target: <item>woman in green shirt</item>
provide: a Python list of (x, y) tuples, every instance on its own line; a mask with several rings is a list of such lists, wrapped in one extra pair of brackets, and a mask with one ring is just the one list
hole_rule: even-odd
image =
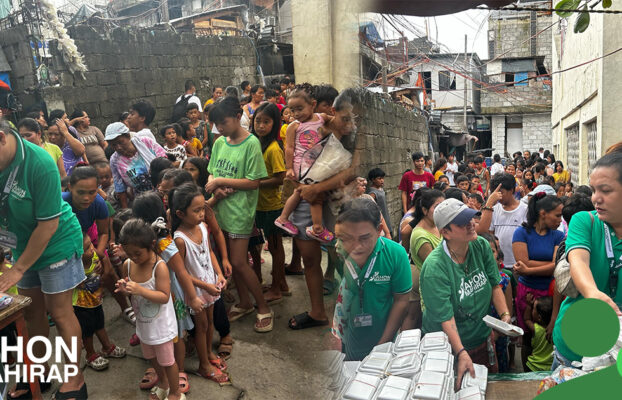
[(580, 295), (575, 298), (567, 297), (561, 305), (553, 331), (553, 339), (555, 350), (552, 370), (561, 365), (570, 366), (571, 361), (581, 361), (581, 355), (574, 353), (564, 342), (561, 330), (562, 320), (567, 309), (577, 301), (584, 298), (595, 298), (606, 302), (620, 315), (619, 305), (622, 304), (622, 280), (618, 278), (619, 274), (612, 276), (611, 271), (617, 271), (622, 265), (622, 214), (619, 210), (622, 199), (622, 153), (610, 153), (598, 160), (590, 176), (590, 182), (593, 192), (591, 199), (596, 211), (576, 213), (571, 219), (566, 242), (566, 252), (572, 279)]
[(445, 195), (441, 191), (427, 188), (422, 188), (415, 193), (415, 209), (414, 218), (409, 222), (408, 227), (412, 229), (410, 236), (409, 246), (410, 252), (413, 287), (411, 294), (408, 313), (402, 325), (402, 330), (421, 328), (421, 299), (419, 287), (419, 283), (420, 273), (423, 263), (432, 250), (440, 244), (442, 238), (434, 223), (433, 216), (435, 207), (445, 199)]
[(423, 316), (422, 330), (424, 334), (442, 330), (447, 334), (457, 362), (457, 387), (460, 387), (463, 376), (467, 370), (474, 376), (473, 362), (486, 365), (491, 373), (497, 372), (498, 365), (490, 330), (481, 319), (489, 313), (491, 301), (503, 322), (510, 322), (510, 314), (501, 288), (499, 284), (500, 278), (496, 262), (489, 244), (486, 240), (477, 236), (473, 219), (477, 212), (458, 200), (450, 198), (437, 205), (434, 212), (434, 222), (444, 239), (440, 245), (429, 254), (423, 265), (420, 278), (420, 284), (422, 299), (425, 304)]

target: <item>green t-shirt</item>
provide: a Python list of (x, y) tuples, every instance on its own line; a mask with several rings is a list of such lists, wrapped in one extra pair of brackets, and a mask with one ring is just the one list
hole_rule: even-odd
[[(345, 291), (342, 296), (348, 296), (348, 301), (344, 301), (344, 309), (346, 320), (343, 330), (343, 342), (348, 359), (359, 360), (366, 356), (382, 337), (393, 303), (393, 295), (408, 293), (412, 288), (412, 280), (409, 261), (405, 249), (397, 243), (384, 238), (379, 238), (373, 251), (363, 268), (359, 268), (354, 261), (348, 260), (360, 277), (362, 282), (372, 259), (376, 258), (369, 276), (363, 285), (363, 310), (360, 306), (359, 287), (349, 271), (348, 266), (344, 267)], [(354, 321), (357, 315), (370, 314), (372, 319), (372, 325), (356, 327)]]
[(532, 352), (525, 364), (533, 371), (550, 371), (553, 361), (553, 344), (547, 341), (546, 336), (546, 329), (538, 324), (534, 324), (535, 332), (531, 340)]
[(442, 237), (438, 237), (433, 234), (422, 228), (418, 227), (418, 228), (413, 229), (410, 239), (410, 248), (411, 258), (417, 268), (421, 271), (423, 265), (423, 261), (421, 259), (418, 255), (418, 252), (421, 248), (426, 243), (431, 245), (432, 249), (434, 249), (442, 242)]
[[(574, 249), (587, 249), (590, 253), (590, 261), (589, 266), (598, 290), (610, 295), (609, 282), (610, 269), (606, 251), (604, 222), (599, 219), (596, 211), (589, 212), (585, 211), (573, 215), (568, 230), (568, 235), (566, 241), (566, 254)], [(575, 298), (567, 297), (562, 304), (553, 331), (553, 341), (557, 350), (566, 358), (571, 361), (580, 361), (582, 357), (570, 350), (563, 341), (561, 333), (561, 321), (567, 309), (577, 301), (584, 298), (581, 294)], [(614, 256), (614, 258), (618, 264), (622, 263), (622, 240), (618, 240), (613, 229), (608, 223)], [(622, 305), (622, 278), (618, 280), (615, 302), (618, 306)], [(593, 223), (590, 214), (594, 217)]]
[(8, 200), (8, 230), (17, 236), (17, 245), (13, 254), (16, 260), (21, 256), (31, 236), (39, 221), (45, 221), (59, 218), (58, 227), (41, 256), (30, 268), (35, 271), (76, 255), (81, 256), (83, 252), (81, 227), (69, 204), (62, 200), (59, 171), (55, 163), (46, 151), (14, 134), (17, 139), (16, 155), (10, 166), (0, 173), (0, 190), (3, 190), (10, 174), (15, 168), (19, 167)]
[[(479, 237), (470, 243), (466, 263), (457, 265), (451, 258), (444, 241), (430, 253), (424, 262), (420, 277), (420, 287), (423, 301), (426, 305), (423, 315), (423, 334), (442, 330), (441, 323), (450, 320), (453, 316), (463, 345), (466, 349), (472, 349), (482, 344), (490, 334), (491, 330), (481, 319), (489, 313), (492, 296), (492, 289), (500, 284), (500, 276), (496, 262), (489, 244), (485, 239)], [(469, 273), (466, 273), (467, 265)]]
[[(208, 168), (208, 172), (216, 178), (241, 179), (257, 180), (268, 177), (262, 154), (259, 140), (253, 135), (249, 135), (243, 142), (233, 145), (228, 143), (225, 137), (220, 137), (214, 144)], [(249, 191), (239, 190), (226, 198), (218, 202), (215, 208), (216, 216), (221, 229), (227, 232), (237, 234), (250, 234), (252, 231), (258, 199), (258, 189)]]

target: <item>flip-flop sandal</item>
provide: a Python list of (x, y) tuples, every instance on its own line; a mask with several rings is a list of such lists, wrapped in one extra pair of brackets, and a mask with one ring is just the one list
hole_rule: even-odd
[[(327, 320), (324, 321), (316, 320), (309, 316), (308, 311), (300, 314), (296, 315), (289, 320), (288, 325), (290, 329), (297, 330), (305, 329), (314, 327), (325, 326), (329, 324), (329, 321)], [(292, 323), (295, 322), (295, 325)]]
[[(13, 397), (8, 392), (6, 398), (9, 400), (21, 400), (32, 399), (32, 394), (30, 391), (30, 387), (29, 383), (22, 382), (18, 382), (15, 387), (12, 391), (15, 392), (22, 391), (26, 392), (18, 396)], [(41, 394), (47, 391), (51, 388), (51, 382), (39, 382), (40, 390)]]
[(148, 368), (145, 372), (143, 377), (139, 385), (140, 389), (144, 390), (148, 390), (152, 389), (155, 385), (157, 385), (159, 379), (154, 368)]
[(283, 297), (278, 297), (280, 298), (276, 298), (269, 300), (265, 299), (267, 304), (270, 305), (275, 305), (281, 303), (283, 301)]
[(336, 280), (324, 279), (323, 282), (323, 292), (324, 296), (329, 296), (334, 292), (336, 285)]
[(88, 400), (88, 393), (86, 383), (83, 383), (82, 387), (78, 390), (71, 391), (67, 392), (60, 392), (60, 388), (53, 396), (53, 400), (68, 400), (72, 399), (79, 400)]
[[(259, 333), (265, 333), (269, 332), (273, 330), (274, 320), (274, 312), (270, 310), (270, 313), (264, 314), (259, 314), (259, 312), (256, 316), (256, 321), (254, 325), (254, 330)], [(268, 318), (270, 318), (270, 322), (269, 325), (265, 326), (258, 326), (259, 323)]]
[(170, 389), (163, 389), (157, 386), (153, 388), (152, 388), (149, 396), (150, 400), (164, 400), (169, 397), (168, 396), (169, 392)]
[(132, 346), (136, 346), (140, 344), (140, 340), (136, 334), (134, 333), (131, 337), (129, 341), (129, 344)]
[(287, 268), (285, 268), (285, 275), (295, 276), (300, 275), (304, 275), (304, 270), (300, 269), (302, 270), (297, 271), (293, 271)]
[(225, 343), (221, 342), (217, 350), (218, 355), (221, 359), (228, 360), (231, 356), (232, 351), (233, 347), (233, 342), (229, 343)]
[(190, 389), (189, 381), (188, 376), (185, 372), (181, 371), (179, 373), (179, 384), (180, 392), (183, 394), (187, 393)]
[[(229, 311), (228, 316), (230, 322), (233, 322), (253, 312), (255, 308), (244, 309), (240, 308), (235, 305), (233, 305)], [(231, 315), (234, 314), (236, 315)]]
[(222, 371), (226, 371), (228, 366), (227, 365), (223, 359), (219, 357), (220, 358), (214, 359), (209, 359), (210, 364), (215, 367)]
[(218, 369), (216, 371), (211, 373), (203, 373), (198, 370), (195, 372), (197, 375), (209, 380), (211, 380), (217, 383), (221, 386), (227, 386), (232, 385), (232, 383), (229, 375)]

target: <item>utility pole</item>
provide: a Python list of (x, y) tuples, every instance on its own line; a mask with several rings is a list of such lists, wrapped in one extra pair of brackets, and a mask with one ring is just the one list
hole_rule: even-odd
[[(463, 111), (463, 124), (462, 128), (463, 134), (468, 134), (467, 115), (467, 86), (468, 82), (465, 77), (464, 84), (463, 94), (464, 98)], [(466, 63), (468, 63), (467, 52), (467, 36), (465, 33), (465, 50), (464, 52), (465, 68), (468, 68), (467, 77), (470, 72), (470, 66)], [(467, 153), (470, 152), (470, 144), (468, 140), (466, 144), (466, 149)]]
[(386, 59), (382, 59), (382, 83), (383, 93), (387, 94), (388, 93), (387, 80), (387, 61)]

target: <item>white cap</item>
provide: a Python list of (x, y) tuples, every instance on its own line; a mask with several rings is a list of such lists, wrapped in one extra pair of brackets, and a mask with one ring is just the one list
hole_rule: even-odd
[(463, 226), (470, 222), (472, 218), (480, 213), (476, 210), (470, 208), (462, 202), (454, 198), (450, 198), (445, 200), (436, 206), (433, 217), (435, 225), (439, 230), (444, 228), (453, 223), (457, 225)]
[(105, 140), (108, 141), (113, 140), (122, 135), (130, 133), (129, 129), (124, 123), (120, 122), (115, 122), (108, 125), (105, 131)]

